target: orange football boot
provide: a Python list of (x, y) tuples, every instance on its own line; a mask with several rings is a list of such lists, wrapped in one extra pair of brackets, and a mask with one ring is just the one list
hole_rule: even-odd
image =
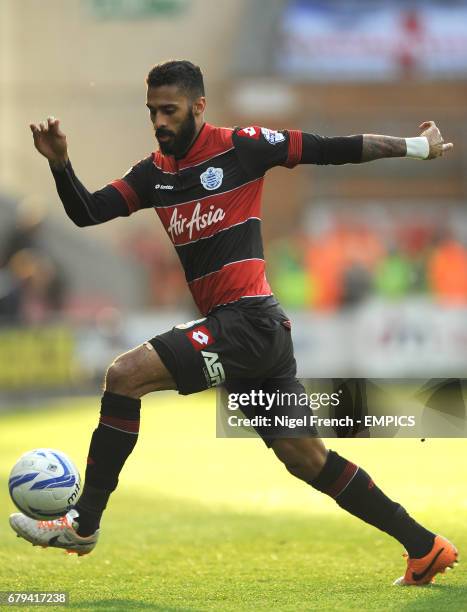
[(444, 537), (437, 535), (431, 550), (427, 555), (421, 558), (411, 559), (406, 553), (407, 561), (407, 568), (405, 575), (396, 580), (393, 584), (401, 586), (427, 585), (433, 582), (437, 573), (444, 573), (448, 569), (452, 569), (458, 562), (458, 552), (455, 546)]

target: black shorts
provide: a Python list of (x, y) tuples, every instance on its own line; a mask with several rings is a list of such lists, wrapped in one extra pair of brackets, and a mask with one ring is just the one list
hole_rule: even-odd
[[(176, 326), (170, 331), (156, 336), (149, 341), (174, 379), (179, 393), (185, 395), (198, 392), (222, 384), (229, 393), (247, 393), (252, 390), (261, 390), (266, 393), (304, 394), (305, 390), (296, 377), (296, 367), (291, 336), (291, 324), (275, 298), (270, 296), (262, 298), (248, 298), (214, 309), (207, 317)], [(296, 404), (286, 406), (269, 405), (267, 412), (256, 405), (242, 406), (241, 411), (249, 418), (260, 416), (286, 413), (290, 418), (303, 418), (310, 413), (308, 407)], [(254, 427), (269, 447), (272, 440), (278, 437), (291, 437), (289, 428), (282, 429), (276, 425), (272, 426)], [(315, 427), (294, 428), (293, 437), (317, 436)]]

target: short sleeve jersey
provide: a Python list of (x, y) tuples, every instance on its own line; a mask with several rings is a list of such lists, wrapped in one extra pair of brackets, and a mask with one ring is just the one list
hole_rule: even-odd
[(275, 166), (294, 167), (301, 159), (302, 133), (298, 131), (277, 131), (255, 126), (231, 129), (204, 124), (196, 140), (185, 157), (177, 160), (158, 151), (138, 163), (121, 179), (111, 183), (125, 199), (130, 213), (142, 208), (154, 208), (176, 250), (182, 264), (191, 293), (201, 313), (206, 314), (217, 306), (233, 302), (246, 297), (272, 295), (265, 274), (265, 265), (261, 233), (261, 196), (265, 171)]

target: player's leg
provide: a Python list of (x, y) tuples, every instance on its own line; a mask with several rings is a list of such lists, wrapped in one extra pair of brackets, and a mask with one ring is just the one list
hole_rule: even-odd
[(290, 473), (333, 498), (340, 507), (357, 517), (396, 538), (407, 550), (409, 557), (407, 572), (397, 583), (402, 584), (425, 584), (431, 581), (435, 574), (453, 565), (457, 558), (457, 551), (451, 543), (429, 531), (413, 519), (400, 504), (392, 500), (378, 487), (364, 470), (331, 450), (327, 451), (321, 438), (285, 438), (273, 440), (271, 447)]
[(400, 505), (387, 497), (364, 470), (331, 450), (327, 451), (321, 438), (276, 439), (270, 446), (289, 472), (335, 500), (337, 504), (355, 516), (395, 537), (404, 545), (411, 557), (422, 557), (431, 550), (435, 535), (414, 521)]
[(75, 508), (62, 518), (51, 521), (37, 521), (18, 513), (14, 514), (10, 517), (10, 524), (17, 534), (35, 545), (56, 547), (80, 554), (90, 553), (97, 542), (100, 519), (109, 498), (118, 483), (118, 478), (125, 462), (135, 446), (139, 432), (140, 397), (153, 391), (175, 389), (175, 382), (154, 348), (150, 343), (146, 343), (116, 358), (106, 373), (99, 423), (92, 435), (87, 464), (83, 492)]
[[(400, 504), (387, 497), (364, 470), (333, 451), (327, 451), (315, 428), (305, 425), (295, 428), (291, 436), (291, 430), (283, 430), (282, 421), (274, 418), (287, 416), (299, 423), (307, 423), (309, 418), (308, 402), (304, 405), (297, 401), (290, 403), (287, 398), (302, 398), (307, 395), (303, 386), (296, 378), (296, 365), (288, 321), (283, 321), (277, 332), (275, 344), (268, 351), (275, 356), (275, 364), (260, 384), (261, 389), (271, 397), (282, 397), (266, 410), (251, 406), (246, 409), (247, 416), (268, 416), (273, 423), (279, 422), (280, 426), (255, 428), (268, 446), (272, 447), (277, 457), (283, 462), (290, 473), (303, 480), (318, 490), (334, 498), (338, 505), (355, 516), (396, 538), (407, 550), (409, 554), (407, 572), (396, 584), (423, 584), (431, 581), (435, 574), (453, 565), (457, 557), (457, 551), (451, 543), (429, 531), (413, 519)], [(230, 381), (226, 388), (230, 392), (235, 392), (235, 382)]]
[[(275, 431), (268, 431), (265, 440), (290, 473), (331, 497), (344, 509), (355, 516), (395, 537), (404, 545), (411, 557), (421, 558), (432, 549), (435, 535), (414, 521), (400, 505), (387, 497), (364, 470), (332, 450), (327, 451), (323, 442), (318, 436), (316, 429), (311, 427), (293, 430), (293, 438), (287, 429), (277, 426)], [(284, 379), (271, 379), (264, 382), (261, 388), (278, 398), (270, 410), (271, 415), (285, 415), (306, 420), (309, 416), (309, 408), (298, 401), (283, 401), (279, 398), (299, 398), (307, 395), (302, 384), (295, 377)]]
[[(76, 507), (79, 514), (78, 534), (85, 537), (95, 532), (110, 495), (117, 485), (119, 473), (136, 443), (139, 426), (140, 397), (150, 392), (175, 389), (184, 395), (198, 392), (222, 381), (225, 375), (217, 350), (224, 350), (224, 340), (218, 317), (208, 317), (179, 325), (117, 358), (109, 368), (105, 378), (105, 389), (102, 399), (100, 422), (92, 437), (90, 447), (84, 488)], [(219, 317), (235, 318), (221, 313)]]
[(112, 491), (116, 490), (119, 475), (126, 460), (135, 447), (138, 438), (141, 402), (140, 398), (148, 393), (161, 390), (175, 389), (175, 382), (151, 344), (147, 342), (117, 357), (108, 369), (105, 378), (99, 423), (92, 435), (87, 462), (84, 488), (76, 506), (79, 513), (78, 535), (85, 537), (95, 532), (99, 525), (100, 519)]
[(171, 330), (118, 357), (110, 366), (105, 379), (105, 389), (102, 399), (100, 421), (92, 436), (83, 492), (75, 507), (66, 516), (51, 522), (36, 521), (21, 514), (11, 515), (10, 524), (19, 535), (36, 545), (60, 547), (79, 554), (85, 554), (93, 549), (97, 540), (99, 521), (111, 493), (117, 486), (119, 473), (136, 443), (139, 427), (140, 397), (154, 391), (176, 389), (183, 395), (198, 392), (223, 381), (226, 376), (219, 355), (230, 347), (225, 337), (226, 326), (238, 319), (235, 313), (222, 313), (177, 326)]

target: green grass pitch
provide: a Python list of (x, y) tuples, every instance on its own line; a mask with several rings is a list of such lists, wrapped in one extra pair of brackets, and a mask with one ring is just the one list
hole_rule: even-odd
[[(125, 469), (103, 520), (100, 544), (92, 554), (78, 559), (58, 550), (36, 548), (15, 537), (8, 524), (8, 515), (15, 509), (8, 495), (7, 480), (10, 467), (22, 452), (38, 446), (61, 448), (77, 462), (83, 475), (90, 433), (98, 415), (98, 398), (61, 400), (37, 411), (0, 416), (0, 590), (68, 590), (71, 609), (128, 611), (261, 610), (293, 611), (310, 610), (467, 610), (467, 581), (462, 564), (428, 588), (393, 588), (390, 583), (404, 572), (403, 548), (386, 535), (345, 514), (330, 499), (290, 476), (259, 439), (215, 439), (215, 396), (210, 392), (185, 398), (169, 393), (144, 399), (140, 440)], [(467, 465), (464, 440), (331, 440), (328, 445), (365, 468), (391, 497), (402, 503), (418, 520), (456, 542), (461, 554), (467, 549), (466, 497)]]

